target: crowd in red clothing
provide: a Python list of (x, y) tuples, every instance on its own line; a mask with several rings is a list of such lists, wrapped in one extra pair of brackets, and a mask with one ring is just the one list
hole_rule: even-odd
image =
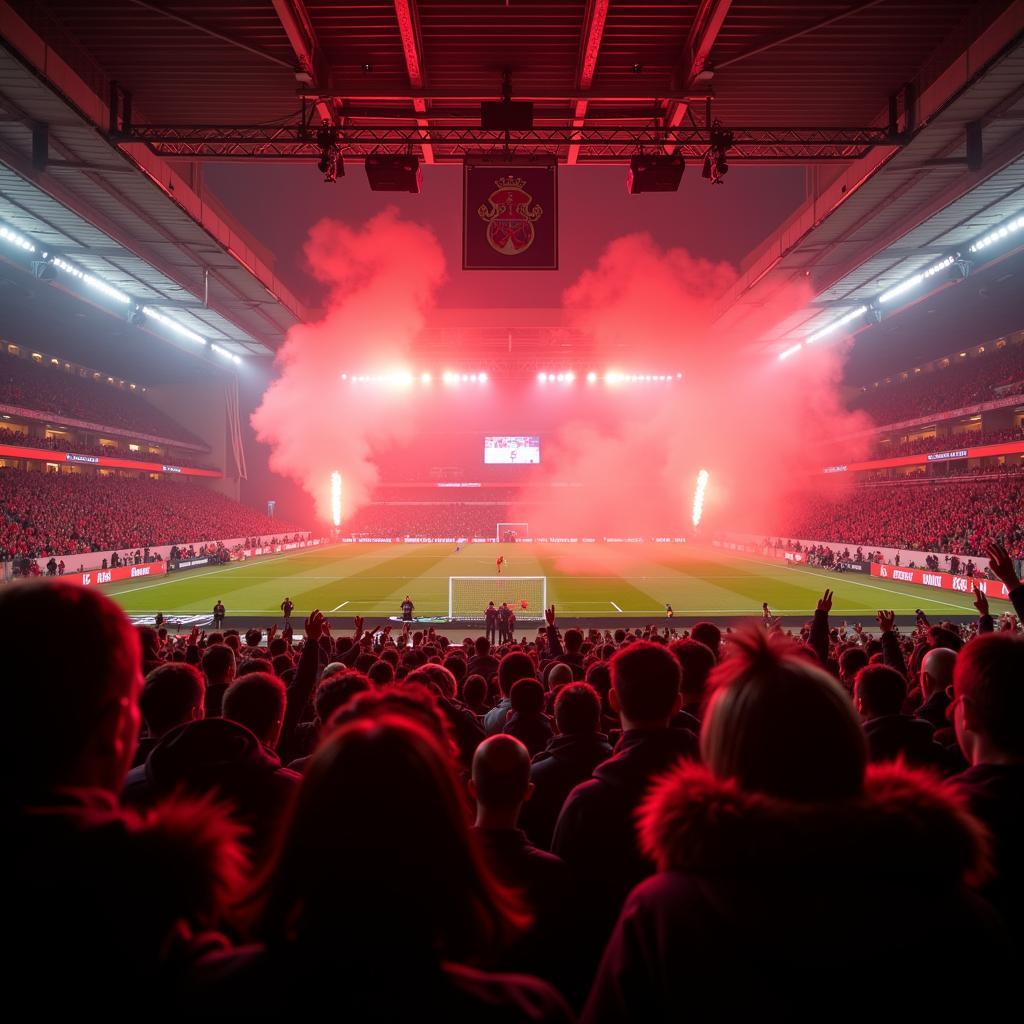
[[(101, 592), (38, 580), (0, 590), (0, 619), (16, 641), (7, 645), (8, 774), (9, 926), (18, 939), (5, 955), (11, 975), (43, 1014), (109, 1008), (114, 983), (118, 1000), (180, 1014), (295, 1017), (331, 1010), (343, 1020), (479, 1022), (642, 1022), (661, 1020), (811, 1019), (841, 998), (843, 1015), (866, 1020), (880, 1007), (902, 1019), (992, 1018), (1005, 1013), (1024, 934), (1024, 639), (1013, 616), (992, 617), (982, 594), (972, 626), (927, 623), (901, 633), (891, 612), (878, 611), (878, 631), (832, 626), (830, 591), (788, 637), (777, 620), (731, 633), (707, 621), (682, 629), (559, 630), (553, 606), (539, 634), (493, 647), (485, 637), (455, 645), (433, 628), (404, 633), (356, 628), (339, 636), (316, 610), (306, 619), (303, 639), (258, 628), (171, 637), (164, 628), (134, 627)], [(988, 551), (1018, 614), (1024, 615), (1024, 593), (1005, 550)], [(936, 981), (936, 955), (956, 968)]]
[(1000, 431), (978, 432), (967, 434), (928, 437), (911, 441), (891, 442), (876, 441), (869, 458), (885, 458), (965, 449), (980, 446), (1024, 441), (1024, 425)]
[(209, 539), (293, 532), (296, 528), (203, 487), (179, 481), (105, 477), (84, 473), (48, 473), (0, 468), (0, 562), (22, 556), (34, 557), (139, 548)]
[(1024, 393), (1024, 344), (1014, 343), (973, 358), (951, 357), (949, 367), (914, 376), (905, 382), (900, 380), (865, 391), (853, 403), (853, 407), (867, 412), (876, 423), (882, 424), (914, 419), (982, 403), (997, 398), (997, 387), (1005, 395), (1018, 395)]
[(987, 538), (995, 537), (1019, 558), (1024, 557), (1024, 481), (1018, 473), (999, 480), (965, 481), (900, 486), (870, 485), (856, 487), (837, 500), (824, 493), (802, 495), (792, 506), (783, 530), (772, 531), (786, 537), (797, 537), (872, 548), (889, 547), (964, 555), (979, 555)]
[(0, 358), (0, 404), (41, 411), (114, 428), (122, 428), (158, 437), (194, 443), (202, 443), (178, 422), (149, 403), (139, 392), (115, 387), (107, 382), (69, 373), (59, 367), (6, 355)]
[(475, 505), (453, 502), (438, 502), (435, 497), (434, 503), (404, 504), (372, 503), (360, 509), (342, 524), (342, 530), (346, 535), (374, 537), (407, 536), (437, 538), (452, 537), (494, 537), (498, 522), (507, 522), (510, 514), (507, 506), (499, 502)]
[(0, 443), (38, 449), (47, 449), (57, 452), (68, 452), (150, 462), (170, 462), (177, 466), (206, 468), (209, 463), (194, 455), (177, 454), (172, 457), (164, 455), (153, 455), (145, 451), (132, 451), (126, 446), (112, 446), (84, 440), (78, 440), (62, 437), (44, 437), (30, 436), (10, 428), (0, 427)]

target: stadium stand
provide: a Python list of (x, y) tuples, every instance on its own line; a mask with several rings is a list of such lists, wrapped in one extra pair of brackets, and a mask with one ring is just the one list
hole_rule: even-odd
[(995, 537), (1019, 558), (1024, 556), (1024, 479), (1017, 473), (1003, 479), (857, 487), (837, 499), (825, 493), (803, 495), (792, 507), (792, 516), (783, 530), (773, 531), (784, 537), (806, 537), (868, 548), (878, 546), (977, 556), (983, 553), (985, 539)]
[(917, 374), (909, 373), (897, 375), (891, 384), (882, 384), (863, 391), (851, 405), (868, 413), (877, 424), (886, 424), (939, 414), (1004, 397), (1024, 394), (1024, 343), (1018, 341), (973, 357), (961, 358), (956, 354), (946, 357), (933, 372)]
[(127, 479), (121, 476), (99, 476), (87, 473), (46, 473), (0, 468), (0, 562), (21, 556), (61, 555), (122, 549), (135, 549), (166, 544), (294, 531), (294, 526), (269, 517), (208, 489), (177, 480)]
[[(57, 452), (70, 452), (128, 459), (143, 460), (158, 458), (163, 460), (163, 456), (149, 456), (146, 451), (132, 451), (125, 445), (102, 444), (98, 442), (75, 438), (58, 436), (44, 437), (31, 436), (10, 428), (0, 427), (0, 444), (39, 449), (47, 449)], [(208, 468), (208, 462), (191, 454), (174, 453), (173, 464), (187, 467)]]
[(0, 361), (0, 404), (45, 413), (69, 417), (107, 427), (140, 432), (174, 441), (198, 444), (203, 443), (173, 419), (146, 401), (138, 391), (116, 387), (105, 380), (71, 372), (48, 363), (37, 363), (30, 359), (5, 354)]

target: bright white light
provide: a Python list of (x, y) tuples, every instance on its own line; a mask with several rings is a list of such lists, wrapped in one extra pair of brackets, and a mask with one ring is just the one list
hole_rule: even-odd
[[(847, 313), (842, 317), (808, 336), (805, 340), (807, 344), (811, 344), (830, 334), (866, 313), (868, 308), (865, 304)], [(785, 358), (801, 346), (797, 345), (779, 357)]]
[(597, 373), (593, 371), (589, 371), (586, 378), (588, 383), (592, 384), (597, 381)]
[(28, 252), (36, 252), (35, 246), (26, 238), (17, 232), (0, 225), (0, 236), (11, 244)]
[(692, 515), (692, 523), (695, 528), (699, 525), (702, 515), (706, 489), (709, 477), (707, 469), (701, 469), (698, 474), (693, 500)]
[(565, 374), (565, 381), (568, 383), (573, 383), (575, 380), (575, 373), (571, 371)]
[(194, 343), (206, 345), (208, 341), (189, 329), (177, 321), (166, 316), (150, 307), (142, 307), (142, 313), (160, 323), (164, 326), (174, 331)]
[(802, 343), (798, 343), (780, 353), (779, 358), (780, 360), (784, 360), (798, 351), (802, 348)]
[(955, 263), (955, 257), (949, 256), (920, 273), (916, 274), (880, 295), (878, 301), (882, 303), (889, 302), (915, 287), (930, 277)]
[(425, 372), (421, 374), (420, 379), (421, 384), (428, 385), (432, 382), (432, 377), (429, 372)]
[(210, 345), (213, 352), (224, 358), (232, 361), (237, 364), (241, 363), (240, 357), (216, 344), (211, 342)]
[(487, 383), (488, 379), (489, 379), (487, 373), (481, 372), (478, 376), (478, 382), (482, 384)]
[(1024, 228), (1024, 216), (1020, 216), (984, 235), (969, 247), (970, 252), (976, 252)]
[(539, 372), (537, 378), (539, 383), (546, 383), (548, 378), (547, 373), (543, 372)]
[(341, 474), (337, 471), (333, 471), (330, 478), (332, 523), (336, 527), (340, 526), (341, 522), (341, 511), (342, 481)]

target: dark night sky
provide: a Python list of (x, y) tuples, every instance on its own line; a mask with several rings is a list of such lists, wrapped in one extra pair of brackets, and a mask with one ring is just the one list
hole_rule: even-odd
[(461, 166), (425, 166), (422, 195), (370, 192), (361, 162), (349, 162), (345, 177), (332, 185), (325, 184), (314, 166), (207, 165), (204, 172), (206, 185), (256, 238), (275, 253), (277, 274), (307, 303), (318, 305), (317, 285), (306, 270), (302, 247), (309, 227), (322, 217), (332, 216), (357, 226), (390, 204), (396, 206), (404, 216), (430, 226), (440, 239), (448, 261), (449, 279), (437, 298), (440, 306), (550, 307), (559, 305), (562, 291), (596, 261), (607, 242), (637, 230), (649, 231), (662, 246), (681, 246), (702, 257), (738, 263), (800, 204), (804, 197), (804, 169), (797, 167), (732, 167), (724, 185), (714, 187), (700, 177), (700, 165), (688, 165), (679, 193), (627, 195), (624, 166), (562, 167), (560, 174), (560, 271), (551, 272), (462, 272), (461, 267)]

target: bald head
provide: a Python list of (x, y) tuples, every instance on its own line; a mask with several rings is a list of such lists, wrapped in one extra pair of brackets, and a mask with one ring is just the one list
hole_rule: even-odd
[(573, 682), (573, 674), (572, 669), (569, 665), (562, 663), (556, 663), (551, 668), (548, 675), (548, 683), (550, 688), (553, 689), (558, 686)]
[(934, 648), (927, 653), (922, 660), (920, 678), (921, 688), (923, 696), (926, 700), (936, 692), (945, 691), (948, 686), (952, 685), (955, 665), (957, 656), (955, 651), (947, 648)]
[(472, 763), (472, 778), (474, 793), (480, 806), (496, 810), (517, 808), (526, 798), (530, 783), (530, 755), (525, 745), (515, 737), (503, 734), (498, 734), (487, 739), (477, 747)]

